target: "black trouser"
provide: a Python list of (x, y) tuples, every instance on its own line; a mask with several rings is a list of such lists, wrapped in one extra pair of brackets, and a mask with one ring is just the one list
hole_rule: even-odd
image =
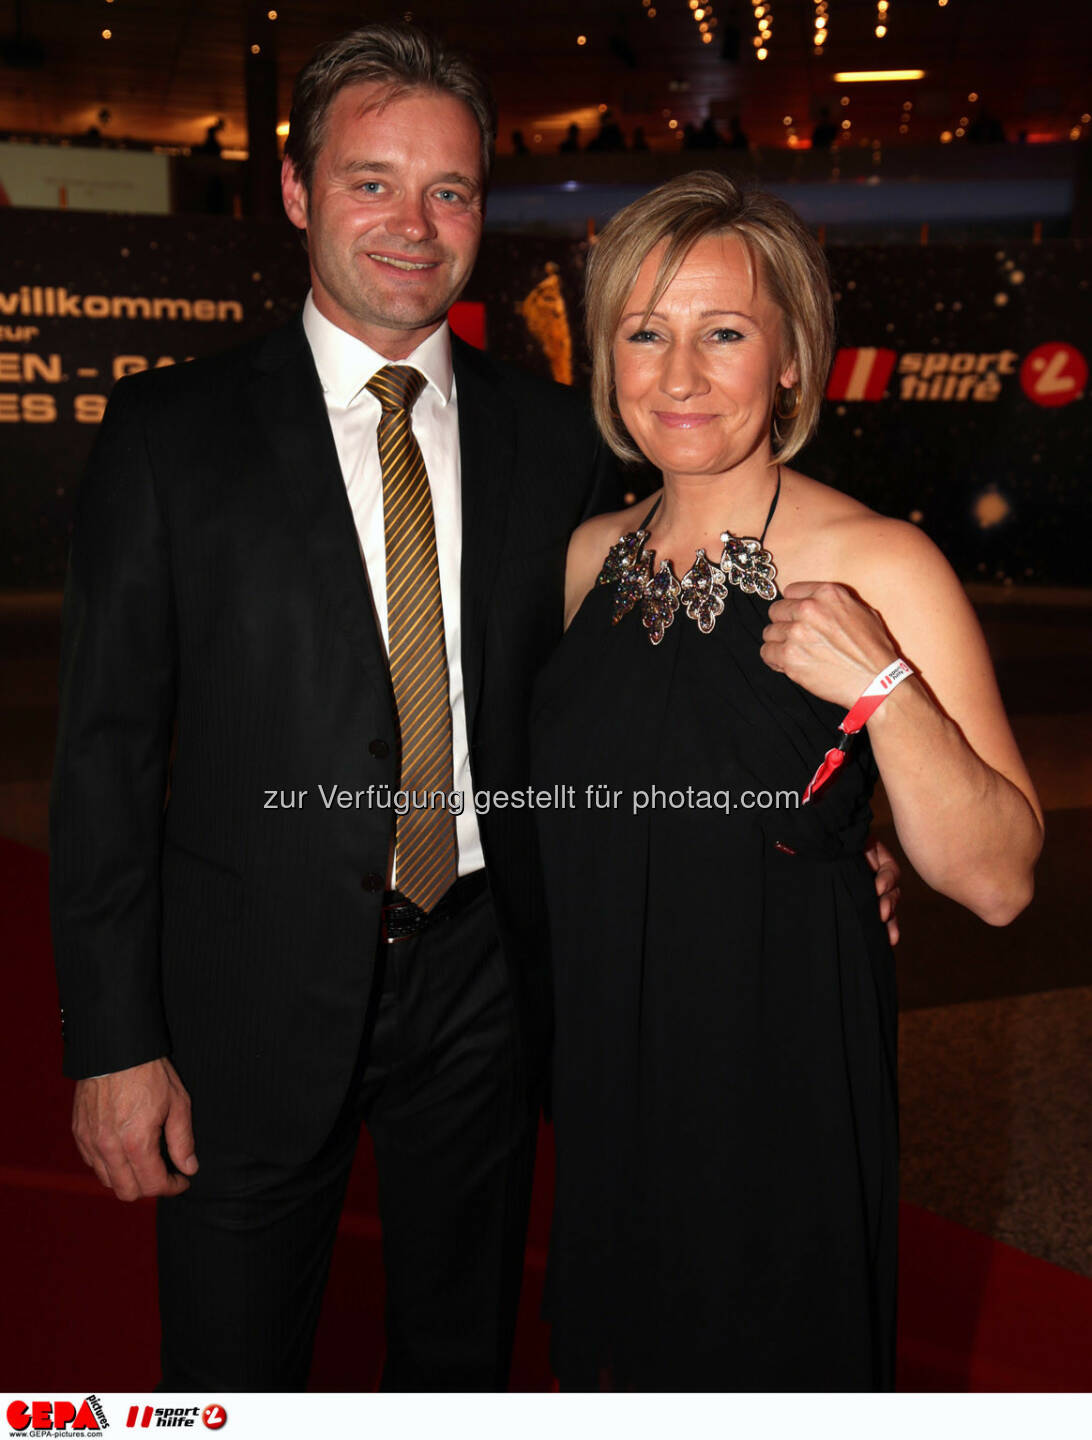
[(282, 1168), (203, 1152), (199, 1114), (194, 1117), (200, 1172), (185, 1195), (158, 1203), (163, 1390), (298, 1390), (304, 1389), (333, 1244), (361, 1121), (371, 1130), (376, 1158), (387, 1292), (385, 1390), (485, 1390), (506, 1388), (514, 1332), (529, 1203), (537, 1120), (517, 1063), (514, 1011), (490, 900), (484, 893), (457, 916), (408, 940), (381, 946), (358, 1081), (321, 1153), (300, 1167)]

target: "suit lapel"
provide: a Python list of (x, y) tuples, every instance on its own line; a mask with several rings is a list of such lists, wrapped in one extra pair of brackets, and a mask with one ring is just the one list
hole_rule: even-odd
[(462, 509), (461, 608), (463, 678), (468, 732), (472, 737), (482, 681), (484, 641), (490, 597), (505, 539), (512, 495), (516, 446), (514, 418), (493, 366), (485, 356), (452, 335), (452, 351), (458, 403)]
[(375, 621), (364, 564), (319, 381), (300, 318), (269, 336), (256, 357), (251, 396), (259, 429), (268, 449), (272, 483), (281, 490), (311, 567), (320, 625), (325, 629), (340, 628), (371, 683), (389, 694), (387, 662)]

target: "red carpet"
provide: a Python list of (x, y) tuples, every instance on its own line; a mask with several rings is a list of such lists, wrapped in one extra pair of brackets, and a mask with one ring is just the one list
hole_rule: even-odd
[[(0, 1083), (6, 1100), (0, 1162), (0, 1229), (6, 1238), (0, 1390), (143, 1391), (158, 1379), (152, 1205), (123, 1206), (102, 1189), (78, 1159), (67, 1128), (72, 1086), (60, 1076), (60, 1039), (47, 924), (47, 868), (44, 856), (0, 838), (0, 932), (8, 1000)], [(899, 1387), (911, 1391), (1079, 1391), (1089, 1386), (1088, 1336), (1092, 1333), (1092, 1282), (912, 1206), (902, 1206)], [(376, 1384), (382, 1348), (382, 1283), (370, 1148), (364, 1135), (350, 1190), (316, 1349), (312, 1389), (369, 1390)], [(512, 1385), (514, 1389), (549, 1390), (546, 1328), (538, 1318), (552, 1184), (552, 1155), (548, 1132), (542, 1137)]]

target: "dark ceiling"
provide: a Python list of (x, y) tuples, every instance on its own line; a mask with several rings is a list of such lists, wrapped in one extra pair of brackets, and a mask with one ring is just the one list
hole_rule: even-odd
[[(716, 0), (704, 10), (714, 38), (704, 44), (688, 0), (563, 0), (536, 7), (507, 0), (424, 0), (413, 8), (274, 0), (259, 6), (240, 0), (8, 0), (0, 7), (0, 131), (75, 135), (97, 124), (105, 135), (178, 145), (196, 145), (215, 116), (226, 118), (221, 140), (229, 150), (246, 147), (244, 57), (253, 42), (277, 56), (281, 119), (287, 118), (292, 76), (318, 43), (369, 19), (412, 18), (474, 55), (492, 79), (501, 111), (501, 150), (509, 148), (512, 128), (521, 127), (531, 147), (553, 150), (573, 119), (590, 139), (601, 106), (611, 106), (626, 133), (642, 123), (653, 147), (677, 147), (681, 125), (713, 113), (722, 126), (737, 113), (753, 143), (771, 145), (809, 136), (820, 105), (849, 120), (848, 142), (919, 143), (933, 141), (973, 112), (972, 93), (1017, 137), (1065, 139), (1092, 107), (1092, 4), (1076, 0), (1034, 6), (1012, 0), (890, 0), (880, 18), (876, 0), (826, 0), (830, 39), (818, 56), (811, 41), (817, 0), (764, 0), (774, 22), (766, 61), (755, 59), (753, 0)], [(836, 71), (879, 67), (925, 69), (922, 81), (845, 86), (833, 78)], [(905, 135), (898, 131), (906, 100), (913, 102)], [(887, 20), (883, 39), (874, 33), (878, 18)]]

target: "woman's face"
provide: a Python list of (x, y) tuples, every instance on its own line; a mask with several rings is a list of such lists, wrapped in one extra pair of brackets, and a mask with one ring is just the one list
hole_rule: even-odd
[(783, 314), (769, 296), (757, 263), (751, 266), (742, 241), (729, 232), (706, 236), (694, 244), (651, 315), (644, 319), (663, 251), (662, 243), (647, 255), (624, 307), (613, 345), (614, 375), (618, 409), (627, 430), (646, 457), (667, 475), (713, 477), (725, 473), (753, 454), (769, 460), (771, 414), (776, 386), (795, 383), (795, 367), (785, 361)]

